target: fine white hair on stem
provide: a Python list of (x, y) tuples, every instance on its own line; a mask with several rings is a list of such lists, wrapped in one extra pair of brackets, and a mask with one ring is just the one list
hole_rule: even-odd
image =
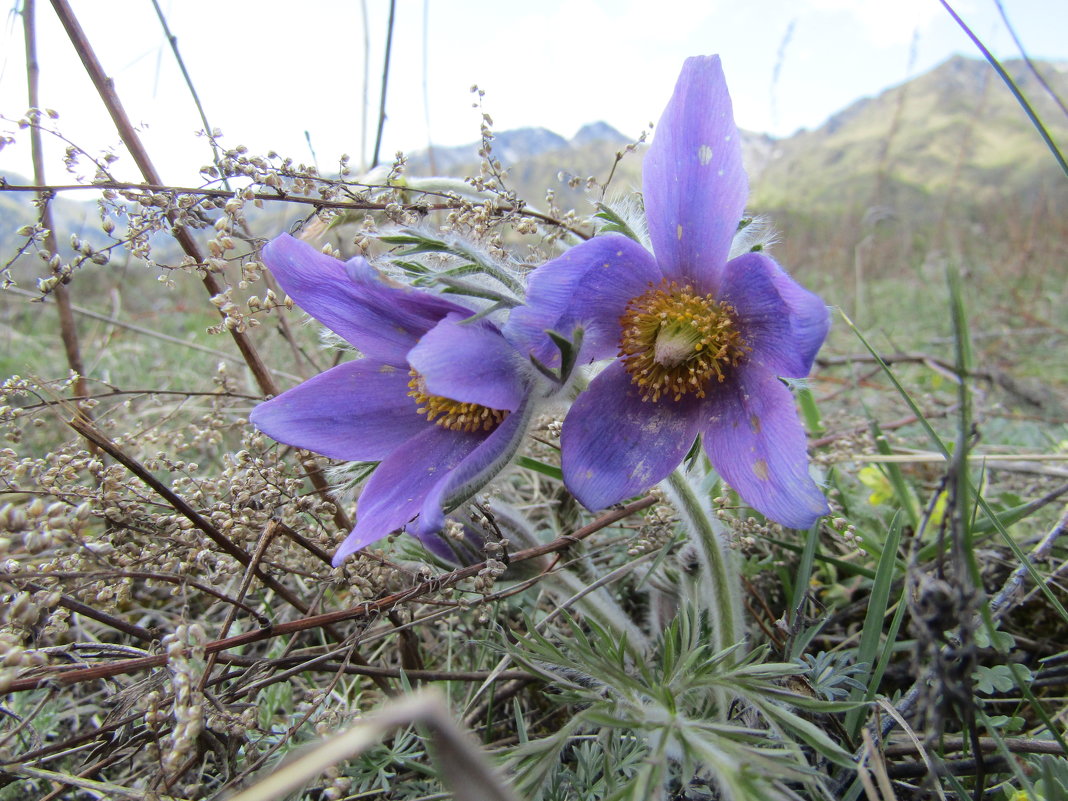
[(746, 219), (745, 224), (740, 227), (734, 237), (729, 255), (731, 259), (755, 250), (767, 251), (778, 242), (778, 232), (774, 230), (769, 219), (761, 216), (754, 216)]
[[(640, 244), (651, 252), (652, 248), (643, 198), (640, 192), (632, 190), (615, 193), (606, 198), (600, 205), (609, 210), (621, 219)], [(596, 216), (591, 219), (599, 232), (611, 224), (606, 220)]]

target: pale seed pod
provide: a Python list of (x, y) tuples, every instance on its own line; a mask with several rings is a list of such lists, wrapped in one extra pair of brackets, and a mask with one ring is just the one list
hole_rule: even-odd
[(7, 613), (7, 617), (8, 621), (19, 624), (32, 623), (38, 617), (38, 610), (31, 597), (27, 591), (17, 593), (8, 606)]

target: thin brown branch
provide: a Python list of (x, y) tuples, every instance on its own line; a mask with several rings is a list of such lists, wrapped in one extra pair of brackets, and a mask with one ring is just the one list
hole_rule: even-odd
[[(491, 678), (503, 681), (517, 680), (526, 681), (539, 680), (537, 676), (523, 671), (515, 670), (497, 673), (486, 671), (414, 670), (409, 669), (373, 666), (344, 665), (335, 661), (314, 662), (305, 657), (293, 656), (268, 660), (249, 656), (225, 654), (218, 657), (219, 662), (239, 666), (258, 667), (299, 668), (298, 672), (309, 670), (322, 671), (340, 671), (353, 675), (378, 676), (389, 678), (399, 678), (403, 675), (412, 680), (433, 681), (483, 682)], [(256, 690), (262, 686), (258, 684)]]
[[(107, 76), (67, 0), (51, 0), (53, 7), (118, 131), (120, 136), (146, 181), (159, 186), (163, 183), (127, 114), (115, 90), (113, 81)], [(231, 334), (261, 389), (268, 394), (277, 394), (277, 387), (269, 371), (245, 333), (231, 329)], [(206, 263), (206, 257), (188, 229), (179, 223), (174, 212), (168, 212), (173, 226), (173, 234), (184, 252), (199, 264)], [(210, 273), (205, 273), (202, 280), (211, 298), (223, 291), (216, 277)]]
[[(147, 182), (158, 185), (163, 183), (115, 91), (113, 82), (104, 71), (67, 0), (50, 0), (99, 95), (106, 107), (124, 143)], [(249, 337), (236, 329), (229, 329), (232, 337), (261, 390), (267, 395), (278, 395), (278, 389), (273, 377)], [(179, 222), (176, 212), (168, 211), (168, 218), (171, 222), (173, 235), (185, 253), (199, 264), (204, 264), (206, 259), (190, 230)], [(328, 485), (318, 466), (309, 458), (305, 464), (314, 487), (325, 498), (329, 497)], [(201, 277), (210, 298), (221, 294), (223, 288), (213, 273), (205, 272)], [(340, 528), (348, 530), (352, 525), (340, 504), (335, 504), (335, 521)]]
[[(69, 426), (114, 458), (152, 489), (224, 551), (252, 571), (259, 580), (302, 614), (307, 615), (311, 609), (287, 588), (255, 566), (252, 557), (232, 542), (213, 525), (190, 507), (186, 501), (157, 479), (145, 468), (89, 422), (77, 416), (68, 422)], [(328, 620), (323, 625), (324, 630), (335, 640), (341, 641), (343, 637), (333, 629)], [(380, 677), (372, 677), (384, 692), (389, 692), (391, 688)], [(361, 656), (354, 652), (351, 658), (359, 664), (367, 664)]]
[[(349, 620), (372, 619), (403, 603), (454, 585), (486, 568), (486, 562), (480, 562), (419, 583), (408, 588), (373, 601), (366, 601), (349, 608), (280, 623), (205, 644), (205, 653), (212, 653), (246, 645), (274, 637), (329, 626)], [(50, 670), (46, 674), (12, 680), (6, 692), (19, 692), (53, 684), (62, 686), (105, 678), (157, 667), (166, 663), (167, 655), (156, 655), (59, 673)], [(592, 534), (656, 503), (656, 498), (650, 495), (616, 510), (605, 514), (571, 534), (562, 536), (549, 543), (510, 554), (510, 562), (515, 563), (562, 551)]]
[[(250, 562), (246, 567), (237, 596), (239, 602), (243, 602), (245, 598), (266, 551), (278, 531), (278, 524), (274, 521), (270, 521), (265, 528), (260, 537)], [(203, 692), (210, 678), (217, 659), (217, 653), (211, 653), (207, 658), (205, 669), (200, 678), (199, 691)], [(229, 633), (231, 627), (236, 617), (237, 608), (233, 605), (228, 610), (219, 634), (220, 638), (225, 638)]]
[(252, 401), (258, 401), (260, 397), (246, 394), (221, 391), (201, 391), (150, 389), (128, 389), (124, 390), (111, 387), (110, 391), (80, 396), (73, 396), (60, 401), (52, 401), (48, 400), (25, 405), (19, 408), (30, 410), (52, 407), (65, 402), (87, 400), (100, 400), (132, 396), (146, 397), (151, 396), (175, 396), (183, 398), (193, 398), (232, 399)]
[[(79, 601), (64, 593), (60, 598), (59, 605), (72, 612), (96, 621), (123, 633), (145, 642), (153, 642), (159, 638), (155, 633), (138, 625), (130, 623)], [(24, 586), (30, 590), (48, 592), (46, 588), (34, 582), (27, 582)]]
[[(972, 758), (951, 760), (945, 760), (935, 763), (936, 775), (975, 776), (981, 770), (985, 773), (997, 773), (1009, 771), (1009, 765), (1002, 755), (995, 755), (980, 761)], [(891, 764), (887, 765), (887, 775), (893, 779), (917, 778), (930, 777), (932, 773), (927, 764), (921, 761), (910, 761)]]
[(1042, 408), (1050, 404), (1050, 400), (1037, 394), (1030, 388), (1022, 384), (1005, 371), (994, 368), (986, 369), (971, 368), (965, 377), (961, 375), (956, 365), (943, 359), (921, 352), (898, 352), (900, 353), (881, 354), (877, 357), (870, 354), (859, 354), (840, 356), (819, 356), (815, 363), (824, 368), (861, 363), (868, 363), (880, 361), (888, 365), (908, 363), (921, 364), (955, 382), (959, 382), (963, 378), (977, 378), (998, 386), (1006, 392), (1029, 405)]
[[(187, 519), (222, 550), (247, 568), (253, 563), (250, 555), (235, 544), (212, 524), (192, 508), (186, 501), (157, 479), (141, 464), (89, 421), (78, 415), (66, 423), (84, 438), (93, 443), (121, 464)], [(256, 574), (264, 584), (290, 603), (306, 612), (307, 607), (292, 595), (288, 589), (257, 569)]]
[[(69, 292), (62, 279), (53, 289), (59, 315), (60, 333), (68, 365), (77, 376), (74, 383), (74, 395), (87, 395), (84, 363), (81, 355), (77, 327), (74, 319)], [(39, 83), (40, 70), (37, 58), (35, 17), (35, 0), (24, 0), (23, 10), (28, 92), (28, 97), (31, 114), (40, 114)], [(41, 223), (48, 232), (45, 241), (45, 247), (54, 257), (59, 251), (48, 196), (41, 192), (37, 192), (40, 208)], [(46, 179), (40, 129), (33, 125), (30, 130), (31, 154), (35, 184), (44, 184)], [(88, 409), (82, 412), (89, 416)]]
[[(234, 196), (234, 192), (218, 189), (174, 186), (162, 184), (103, 181), (86, 184), (25, 185), (8, 183), (0, 177), (0, 191), (23, 192), (62, 192), (95, 189), (102, 190), (131, 191), (228, 199)], [(280, 190), (242, 195), (246, 200), (293, 203), (313, 206), (317, 209), (362, 210), (369, 211), (382, 210), (395, 204), (388, 201), (376, 201), (352, 199), (338, 200), (294, 194)], [(500, 215), (517, 214), (569, 232), (582, 239), (589, 239), (591, 235), (588, 231), (573, 227), (554, 217), (525, 207), (504, 204), (494, 207), (494, 213)], [(419, 190), (424, 196), (444, 198), (440, 203), (418, 202), (399, 205), (403, 210), (418, 214), (456, 209), (461, 202), (435, 191)], [(345, 182), (342, 186), (373, 190), (388, 188), (379, 185)]]
[[(989, 737), (980, 737), (979, 748), (985, 753), (992, 753), (998, 751), (1001, 743), (1010, 753), (1027, 753), (1064, 755), (1065, 751), (1057, 741), (1026, 738), (1001, 738), (997, 740)], [(942, 737), (938, 742), (938, 748), (941, 753), (956, 753), (971, 749), (972, 745), (971, 739), (958, 736)], [(903, 756), (920, 753), (915, 743), (905, 741), (887, 746), (884, 750), (885, 755), (891, 757)]]
[[(871, 427), (869, 423), (864, 423), (845, 430), (814, 439), (810, 443), (810, 448), (817, 448), (825, 446), (838, 440), (871, 432)], [(886, 431), (899, 429), (916, 423), (919, 418), (915, 415), (908, 415), (893, 421), (880, 424), (880, 430)], [(933, 419), (937, 417), (943, 417), (955, 411), (956, 407), (951, 407), (947, 409), (929, 413), (924, 416), (928, 419)]]
[[(247, 612), (262, 626), (269, 626), (269, 620), (251, 607), (234, 599), (215, 589), (185, 576), (145, 571), (52, 571), (47, 574), (49, 579), (89, 578), (95, 580), (106, 578), (130, 578), (170, 583), (190, 587), (226, 603), (242, 609)], [(36, 571), (30, 573), (5, 573), (2, 577), (4, 581), (14, 582), (25, 579), (39, 578), (41, 574)]]
[(332, 556), (316, 544), (285, 524), (277, 520), (277, 525), (279, 530), (294, 542), (321, 560), (325, 564), (332, 565)]

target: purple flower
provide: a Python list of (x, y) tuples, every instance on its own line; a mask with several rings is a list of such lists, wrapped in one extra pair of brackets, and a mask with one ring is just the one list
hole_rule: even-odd
[(447, 512), (472, 496), (508, 463), (524, 434), (532, 412), (530, 362), (487, 320), (466, 321), (475, 313), (442, 297), (386, 283), (362, 257), (343, 263), (283, 233), (263, 248), (263, 259), (285, 292), (305, 311), (363, 353), (363, 358), (344, 362), (256, 407), (249, 418), (257, 428), (280, 442), (342, 460), (380, 462), (358, 499), (356, 526), (334, 555), (334, 564), (392, 532), (405, 527), (438, 554), (450, 559), (452, 549), (438, 536)]
[(699, 433), (711, 464), (748, 504), (773, 520), (793, 528), (807, 527), (828, 510), (824, 497), (809, 475), (805, 436), (789, 388), (779, 379), (806, 377), (829, 328), (828, 311), (820, 298), (799, 286), (769, 256), (756, 251), (728, 259), (748, 195), (739, 136), (718, 56), (688, 58), (644, 162), (643, 190), (652, 254), (628, 237), (610, 233), (585, 242), (536, 270), (530, 281), (527, 310), (512, 313), (558, 331), (584, 330), (583, 357), (590, 361), (616, 357), (577, 399), (565, 420), (562, 433), (563, 474), (568, 488), (589, 509), (601, 508), (643, 491), (668, 475), (681, 461)]

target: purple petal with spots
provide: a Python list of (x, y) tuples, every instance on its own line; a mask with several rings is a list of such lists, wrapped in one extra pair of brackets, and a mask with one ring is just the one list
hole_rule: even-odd
[(503, 333), (512, 341), (525, 344), (539, 360), (552, 365), (559, 364), (558, 351), (543, 333), (547, 328), (569, 336), (577, 324), (586, 327), (583, 343), (583, 359), (595, 360), (616, 355), (619, 337), (619, 319), (628, 301), (643, 292), (647, 283), (660, 281), (660, 272), (651, 254), (627, 236), (608, 234), (593, 238), (574, 247), (561, 256), (538, 267), (529, 278), (526, 304), (512, 311)]
[(564, 480), (569, 490), (589, 509), (597, 510), (644, 491), (668, 475), (682, 460), (698, 433), (701, 421), (699, 401), (688, 397), (676, 402), (669, 399), (656, 402), (644, 402), (620, 362), (615, 362), (605, 369), (577, 399), (564, 421), (561, 439)]
[(805, 434), (798, 417), (791, 392), (770, 372), (744, 367), (704, 401), (703, 447), (714, 467), (746, 503), (770, 519), (790, 528), (807, 528), (828, 511), (826, 500), (809, 474)]
[(517, 350), (493, 326), (483, 322), (465, 323), (457, 316), (451, 315), (428, 332), (408, 354), (408, 362), (423, 378), (429, 393), (465, 403), (474, 403), (493, 409), (515, 411), (525, 397), (524, 372), (529, 369)]
[(524, 438), (533, 408), (529, 399), (522, 407), (509, 415), (494, 431), (439, 482), (427, 494), (418, 520), (411, 531), (422, 540), (435, 535), (445, 525), (445, 515), (479, 491), (502, 470), (516, 453)]
[(687, 58), (669, 103), (661, 118), (643, 166), (643, 190), (653, 250), (665, 276), (683, 282), (691, 282), (703, 293), (716, 293), (733, 238), (743, 213), (748, 193), (748, 182), (742, 165), (740, 136), (733, 119), (732, 106), (718, 56)]
[(361, 359), (339, 365), (255, 407), (250, 416), (251, 422), (260, 430), (277, 441), (342, 460), (380, 460), (392, 450), (427, 427), (426, 419), (417, 414), (415, 401), (407, 395), (408, 371), (369, 359)]
[(719, 299), (731, 304), (737, 312), (738, 324), (746, 343), (752, 350), (746, 360), (754, 366), (770, 374), (795, 378), (807, 376), (811, 369), (813, 361), (828, 332), (829, 318), (827, 307), (819, 297), (800, 286), (769, 257), (760, 253), (748, 253), (734, 259), (727, 264)]
[(378, 467), (362, 491), (357, 507), (357, 524), (333, 556), (333, 563), (336, 567), (350, 554), (367, 546), (408, 524), (419, 512), (427, 495), (442, 478), (476, 448), (483, 439), (483, 435), (452, 431), (424, 421), (424, 430), (393, 451)]
[(622, 332), (620, 322), (629, 302), (661, 282), (662, 276), (656, 261), (649, 252), (629, 238), (621, 236), (604, 236), (594, 240), (605, 239), (604, 258), (602, 262), (594, 262), (574, 289), (563, 319), (562, 328), (581, 324), (585, 328), (583, 358), (592, 361), (617, 355)]
[(362, 258), (344, 263), (287, 234), (282, 234), (263, 247), (263, 259), (282, 288), (300, 308), (367, 355), (395, 364), (404, 364), (404, 356), (425, 332), (451, 312), (470, 316), (470, 311), (437, 297), (409, 289), (389, 287)]

